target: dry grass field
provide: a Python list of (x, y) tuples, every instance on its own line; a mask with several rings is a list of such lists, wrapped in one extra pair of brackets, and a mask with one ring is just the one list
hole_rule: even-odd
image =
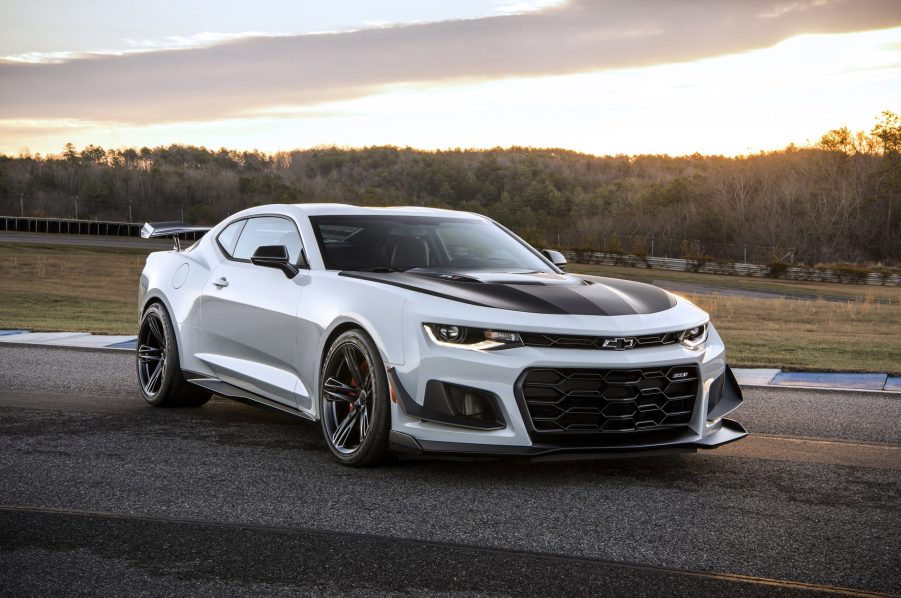
[(737, 366), (752, 367), (777, 367), (798, 370), (901, 372), (901, 304), (887, 305), (864, 301), (844, 303), (820, 300), (806, 301), (782, 299), (758, 299), (706, 295), (687, 297), (708, 312), (726, 344), (730, 362)]
[[(568, 270), (647, 281), (663, 280), (740, 289), (799, 293), (848, 298), (846, 302), (819, 300), (807, 301), (703, 295), (687, 297), (708, 311), (727, 344), (731, 363), (736, 366), (843, 371), (885, 371), (901, 374), (901, 288), (797, 282), (572, 264)], [(133, 334), (137, 327), (136, 299), (138, 278), (148, 251), (83, 247), (0, 243), (0, 329), (23, 328), (38, 331), (87, 331), (96, 333)]]
[(0, 329), (21, 328), (37, 331), (82, 331), (113, 334), (136, 334), (137, 320), (137, 292), (139, 276), (149, 251), (76, 246), (0, 243)]
[(831, 283), (813, 283), (756, 278), (579, 264), (570, 264), (569, 271), (596, 275), (627, 278), (644, 282), (659, 281), (699, 284), (730, 289), (794, 293), (808, 296), (844, 298), (848, 301), (777, 299), (683, 294), (709, 313), (714, 324), (726, 343), (730, 362), (735, 366), (756, 367), (777, 367), (799, 370), (901, 372), (901, 288)]

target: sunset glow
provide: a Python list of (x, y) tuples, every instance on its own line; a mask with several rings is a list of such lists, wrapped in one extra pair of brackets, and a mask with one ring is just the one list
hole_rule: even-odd
[[(102, 106), (82, 109), (73, 98), (71, 114), (65, 98), (42, 102), (32, 115), (23, 99), (7, 108), (6, 92), (0, 92), (0, 151), (9, 155), (24, 152), (58, 153), (65, 143), (111, 147), (168, 145), (178, 143), (271, 152), (322, 145), (359, 146), (388, 144), (428, 149), (509, 146), (561, 147), (594, 154), (695, 153), (737, 155), (803, 143), (839, 126), (869, 130), (876, 114), (901, 105), (901, 27), (846, 33), (800, 34), (761, 48), (696, 59), (609, 68), (581, 68), (572, 73), (527, 75), (528, 71), (491, 74), (475, 70), (468, 76), (455, 65), (450, 74), (396, 82), (405, 76), (392, 74), (323, 92), (321, 97), (301, 87), (297, 92), (245, 95), (237, 90), (233, 106), (227, 89), (218, 94), (198, 92), (197, 100), (150, 113), (124, 101), (104, 117)], [(517, 9), (563, 11), (551, 2), (514, 3), (494, 3), (491, 10), (501, 15)], [(234, 40), (207, 35), (212, 52)], [(66, 67), (98, 59), (80, 59), (36, 67)], [(634, 33), (652, 40), (658, 36), (651, 25)], [(761, 19), (782, 16), (760, 11)], [(172, 53), (147, 51), (143, 55)], [(379, 33), (392, 31), (380, 25)]]

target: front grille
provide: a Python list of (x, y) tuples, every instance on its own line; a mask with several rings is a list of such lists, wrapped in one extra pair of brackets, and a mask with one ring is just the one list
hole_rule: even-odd
[(672, 367), (629, 369), (538, 368), (527, 370), (521, 379), (518, 390), (536, 434), (618, 433), (659, 430), (686, 426), (690, 423), (698, 390), (698, 368), (692, 364)]
[(671, 332), (654, 335), (647, 335), (627, 337), (603, 337), (530, 333), (519, 333), (524, 346), (560, 348), (595, 349), (604, 350), (619, 350), (668, 345), (678, 343), (680, 332)]

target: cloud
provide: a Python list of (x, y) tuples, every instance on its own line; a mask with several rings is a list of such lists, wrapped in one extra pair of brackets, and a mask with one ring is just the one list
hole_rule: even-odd
[(564, 4), (566, 0), (500, 0), (496, 5), (496, 12), (504, 14), (521, 14), (540, 10), (562, 5)]
[(808, 0), (804, 1), (798, 1), (786, 3), (779, 3), (758, 14), (760, 18), (778, 18), (786, 14), (794, 12), (802, 12), (836, 3), (841, 3), (845, 0)]
[[(270, 33), (251, 31), (232, 33), (203, 32), (187, 36), (175, 35), (153, 40), (136, 40), (128, 38), (124, 40), (132, 49), (145, 50), (178, 49), (209, 46), (232, 41), (250, 38), (287, 36), (285, 33)], [(127, 53), (129, 49), (121, 51)]]
[(60, 118), (140, 124), (240, 117), (273, 106), (304, 106), (365, 95), (392, 84), (468, 81), (564, 74), (688, 61), (769, 46), (800, 33), (849, 32), (901, 25), (901, 7), (896, 0), (851, 0), (826, 4), (814, 0), (808, 10), (783, 10), (776, 18), (768, 16), (786, 3), (758, 0), (699, 0), (690, 4), (662, 0), (580, 0), (536, 12), (324, 34), (244, 38), (184, 49), (165, 49), (118, 55), (96, 55), (50, 64), (0, 62), (0, 119), (43, 119)]
[(104, 56), (119, 56), (164, 50), (193, 48), (209, 46), (242, 39), (285, 36), (289, 34), (267, 33), (251, 31), (247, 32), (227, 33), (203, 32), (188, 36), (168, 36), (159, 39), (143, 40), (137, 40), (126, 38), (122, 41), (128, 46), (124, 48), (94, 50), (82, 52), (68, 51), (25, 52), (0, 57), (0, 63), (7, 62), (18, 62), (38, 64), (62, 63), (74, 60), (96, 58)]

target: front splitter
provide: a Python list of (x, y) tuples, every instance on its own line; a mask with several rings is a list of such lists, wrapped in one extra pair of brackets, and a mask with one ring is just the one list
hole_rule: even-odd
[(446, 442), (416, 439), (405, 433), (394, 431), (390, 432), (390, 444), (392, 449), (404, 455), (412, 456), (458, 458), (517, 458), (537, 461), (599, 459), (621, 458), (686, 453), (692, 453), (700, 449), (711, 449), (745, 438), (748, 433), (739, 422), (723, 418), (720, 430), (701, 438), (642, 444), (625, 443), (614, 446), (570, 446), (537, 443), (530, 446), (512, 446)]

